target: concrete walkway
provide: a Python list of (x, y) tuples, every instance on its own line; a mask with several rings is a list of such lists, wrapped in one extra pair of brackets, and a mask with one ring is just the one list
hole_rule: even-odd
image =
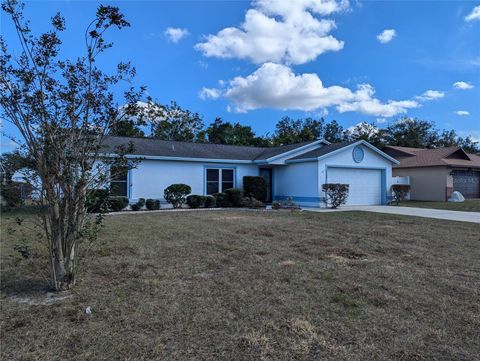
[(347, 206), (334, 210), (330, 209), (312, 208), (301, 208), (306, 211), (321, 212), (331, 212), (354, 211), (363, 211), (380, 213), (401, 215), (421, 217), (457, 221), (476, 223), (480, 224), (480, 212), (469, 212), (433, 209), (408, 207), (392, 206)]

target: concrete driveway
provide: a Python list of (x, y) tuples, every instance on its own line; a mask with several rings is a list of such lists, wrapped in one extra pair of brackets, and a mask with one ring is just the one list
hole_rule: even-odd
[(402, 215), (449, 220), (476, 223), (480, 224), (480, 212), (468, 212), (445, 210), (409, 207), (391, 206), (347, 206), (334, 210), (330, 209), (312, 208), (302, 208), (306, 211), (323, 212), (359, 211), (363, 211), (380, 213)]

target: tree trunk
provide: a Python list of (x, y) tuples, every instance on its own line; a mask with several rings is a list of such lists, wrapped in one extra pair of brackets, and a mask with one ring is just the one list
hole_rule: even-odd
[(75, 283), (75, 261), (76, 233), (67, 234), (66, 225), (68, 222), (64, 219), (72, 216), (67, 212), (69, 207), (65, 207), (65, 203), (52, 202), (50, 206), (50, 215), (49, 220), (51, 232), (51, 246), (50, 253), (52, 265), (52, 280), (53, 286), (56, 291), (62, 291), (70, 289)]
[(52, 276), (53, 285), (56, 291), (62, 291), (70, 289), (75, 284), (74, 249), (64, 257), (60, 257), (55, 254), (52, 259), (54, 271), (53, 278)]

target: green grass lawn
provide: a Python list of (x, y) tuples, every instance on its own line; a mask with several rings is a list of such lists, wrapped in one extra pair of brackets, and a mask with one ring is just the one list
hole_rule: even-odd
[(446, 202), (424, 201), (409, 201), (401, 202), (399, 206), (424, 208), (439, 209), (452, 210), (459, 211), (476, 212), (480, 212), (480, 199), (470, 199), (463, 202)]
[[(18, 302), (19, 296), (31, 301), (40, 300), (46, 287), (47, 258), (33, 231), (27, 231), (32, 257), (23, 260), (13, 248), (22, 236), (5, 232), (15, 217), (2, 217), (1, 262), (1, 358), (7, 360), (309, 360), (475, 360), (480, 354), (479, 331), (480, 247), (478, 224), (357, 212), (321, 213), (304, 213), (245, 211), (208, 211), (119, 215), (107, 217), (99, 240), (81, 260), (78, 281), (69, 298), (45, 306)], [(94, 312), (87, 316), (84, 311), (89, 305)]]

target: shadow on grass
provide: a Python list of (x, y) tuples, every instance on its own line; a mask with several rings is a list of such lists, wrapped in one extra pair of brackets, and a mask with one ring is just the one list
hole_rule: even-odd
[(52, 292), (53, 289), (47, 279), (40, 277), (32, 277), (18, 278), (18, 276), (14, 270), (7, 271), (3, 271), (1, 277), (1, 288), (0, 288), (2, 295), (9, 297), (12, 296), (33, 296), (47, 292)]

